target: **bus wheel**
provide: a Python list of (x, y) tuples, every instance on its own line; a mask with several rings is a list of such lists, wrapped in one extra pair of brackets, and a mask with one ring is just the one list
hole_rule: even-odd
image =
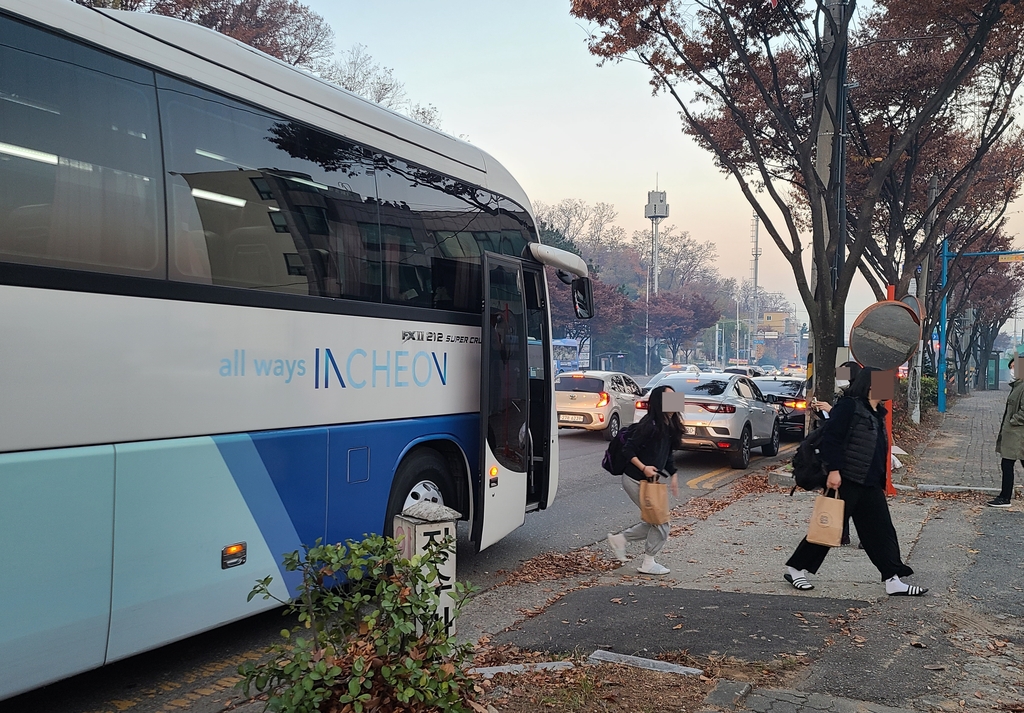
[(393, 525), (394, 517), (418, 502), (428, 501), (450, 506), (454, 505), (454, 497), (451, 491), (449, 470), (446, 460), (431, 448), (419, 448), (408, 454), (399, 467), (392, 486), (387, 509), (384, 531), (387, 536), (393, 536)]

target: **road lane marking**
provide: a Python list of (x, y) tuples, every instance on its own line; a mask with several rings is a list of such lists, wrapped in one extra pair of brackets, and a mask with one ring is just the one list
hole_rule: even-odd
[(730, 469), (730, 472), (723, 473), (710, 480), (709, 480), (702, 484), (701, 488), (704, 489), (713, 490), (734, 480), (745, 474), (745, 471), (734, 470)]
[(727, 467), (717, 469), (687, 481), (686, 485), (691, 488), (695, 488), (701, 483), (711, 478), (724, 472), (732, 470), (732, 468), (727, 466)]
[[(705, 489), (712, 490), (732, 480), (733, 475), (738, 476), (749, 472), (749, 470), (741, 471), (727, 466), (706, 473), (686, 481), (687, 488), (696, 489)], [(780, 448), (776, 457), (786, 455), (795, 452), (799, 444), (793, 443)]]

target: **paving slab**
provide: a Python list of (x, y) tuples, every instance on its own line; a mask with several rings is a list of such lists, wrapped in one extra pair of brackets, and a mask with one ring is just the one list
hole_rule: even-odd
[(599, 649), (652, 658), (660, 653), (684, 650), (695, 656), (728, 655), (751, 661), (767, 661), (784, 654), (792, 655), (818, 651), (835, 632), (830, 621), (845, 616), (848, 609), (866, 606), (866, 602), (854, 600), (750, 594), (664, 587), (615, 585), (592, 587), (571, 592), (540, 614), (520, 622), (513, 628), (491, 638), (496, 644), (509, 643), (526, 649), (564, 653), (584, 652)]

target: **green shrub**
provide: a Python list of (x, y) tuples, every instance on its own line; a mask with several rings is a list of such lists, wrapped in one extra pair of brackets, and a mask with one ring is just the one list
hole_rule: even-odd
[[(319, 545), (284, 556), (285, 569), (303, 574), (298, 597), (288, 604), (288, 613), (298, 613), (299, 627), (281, 632), (286, 641), (270, 648), (274, 658), (263, 664), (248, 663), (239, 668), (244, 680), (237, 685), (249, 696), (250, 691), (269, 694), (267, 709), (287, 713), (401, 711), (468, 711), (474, 682), (463, 672), (471, 646), (456, 644), (437, 615), (438, 597), (433, 585), (438, 575), (437, 563), (443, 564), (454, 549), (453, 538), (431, 543), (423, 553), (405, 561), (395, 540), (374, 535), (360, 542), (348, 541), (343, 545)], [(248, 598), (277, 599), (269, 591), (272, 576), (256, 584)], [(472, 588), (456, 581), (452, 593), (457, 614)], [(347, 580), (343, 588), (334, 586), (338, 577)]]
[(920, 402), (923, 409), (926, 405), (929, 407), (937, 407), (938, 399), (938, 382), (937, 377), (931, 376), (922, 376), (921, 381), (921, 387)]

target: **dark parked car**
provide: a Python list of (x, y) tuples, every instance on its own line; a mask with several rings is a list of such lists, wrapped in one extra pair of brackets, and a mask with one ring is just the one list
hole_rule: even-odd
[(804, 434), (807, 404), (805, 388), (806, 384), (804, 379), (782, 376), (766, 376), (754, 378), (754, 382), (765, 396), (774, 402), (779, 412), (779, 427), (781, 435), (794, 436), (802, 438)]

